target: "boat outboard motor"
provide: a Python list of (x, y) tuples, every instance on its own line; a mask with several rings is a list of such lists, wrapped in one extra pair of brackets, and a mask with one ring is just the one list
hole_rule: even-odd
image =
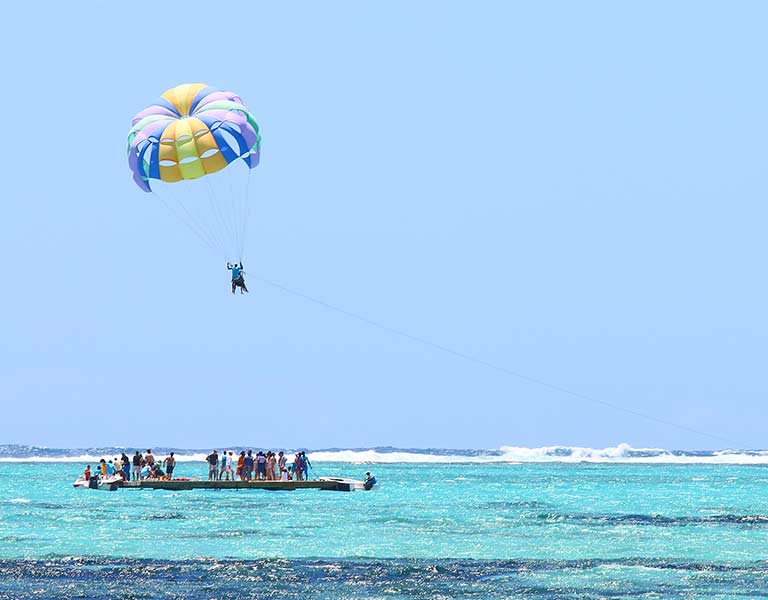
[(99, 487), (98, 475), (92, 475), (89, 480), (89, 484), (88, 485), (89, 489), (98, 489)]

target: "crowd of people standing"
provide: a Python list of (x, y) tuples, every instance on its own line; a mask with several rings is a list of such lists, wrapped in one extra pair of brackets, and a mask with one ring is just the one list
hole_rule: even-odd
[(233, 480), (238, 479), (246, 481), (257, 480), (275, 481), (308, 480), (311, 464), (304, 451), (296, 452), (293, 460), (289, 462), (287, 455), (282, 451), (276, 453), (272, 451), (258, 451), (255, 455), (250, 449), (241, 451), (237, 457), (232, 450), (224, 451), (220, 454), (215, 449), (205, 458), (209, 468), (208, 480)]
[[(309, 479), (309, 471), (312, 467), (310, 462), (304, 451), (296, 452), (291, 461), (285, 452), (261, 451), (254, 453), (251, 449), (242, 451), (236, 456), (233, 450), (224, 451), (220, 454), (214, 449), (205, 459), (209, 467), (208, 480), (232, 480), (301, 481)], [(176, 464), (175, 452), (171, 452), (162, 460), (158, 460), (149, 448), (143, 454), (138, 449), (130, 459), (124, 451), (121, 457), (107, 460), (102, 458), (93, 473), (89, 464), (86, 468), (83, 476), (87, 481), (93, 475), (98, 475), (101, 479), (118, 477), (125, 481), (136, 481), (156, 479), (172, 480)]]
[(93, 475), (103, 478), (120, 478), (125, 481), (131, 480), (138, 481), (146, 479), (172, 479), (176, 463), (174, 452), (170, 452), (168, 456), (161, 461), (155, 458), (150, 448), (143, 454), (137, 450), (130, 459), (124, 451), (120, 458), (108, 459), (101, 458), (94, 472), (91, 471), (91, 465), (87, 465), (82, 477), (87, 480)]

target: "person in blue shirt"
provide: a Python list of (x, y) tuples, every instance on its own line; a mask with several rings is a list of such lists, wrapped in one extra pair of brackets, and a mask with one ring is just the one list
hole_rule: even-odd
[(304, 480), (308, 480), (308, 470), (311, 466), (310, 461), (303, 450), (300, 455), (300, 463), (302, 474)]
[(244, 458), (244, 462), (241, 477), (241, 479), (247, 480), (251, 480), (254, 466), (254, 459), (251, 450), (248, 450), (246, 455)]
[(220, 459), (220, 465), (218, 475), (218, 480), (223, 480), (226, 468), (226, 458), (227, 454), (226, 450), (223, 450)]
[(230, 264), (228, 261), (227, 267), (232, 273), (231, 290), (233, 295), (235, 293), (236, 287), (240, 287), (241, 294), (249, 292), (245, 284), (244, 279), (243, 262)]
[(130, 480), (130, 460), (125, 452), (123, 452), (120, 458), (120, 463), (122, 472), (125, 480)]

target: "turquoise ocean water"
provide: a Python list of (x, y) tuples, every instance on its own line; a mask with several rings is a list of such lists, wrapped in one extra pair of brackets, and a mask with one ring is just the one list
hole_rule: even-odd
[[(83, 465), (76, 462), (1, 462), (0, 467), (0, 598), (130, 597), (147, 598), (757, 598), (768, 596), (768, 466), (736, 464), (649, 464), (556, 462), (513, 464), (507, 462), (354, 464), (316, 461), (315, 474), (359, 477), (370, 468), (380, 483), (372, 492), (341, 493), (306, 490), (291, 492), (245, 491), (136, 491), (98, 492), (71, 488)], [(205, 477), (205, 465), (200, 462), (184, 462), (176, 470), (180, 476)]]

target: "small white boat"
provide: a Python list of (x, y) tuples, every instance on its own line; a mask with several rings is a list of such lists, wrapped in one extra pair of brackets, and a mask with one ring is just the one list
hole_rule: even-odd
[(97, 476), (92, 476), (90, 479), (80, 478), (73, 483), (73, 487), (77, 489), (93, 489), (109, 491), (115, 491), (123, 484), (123, 478), (119, 476), (113, 476), (104, 478)]

